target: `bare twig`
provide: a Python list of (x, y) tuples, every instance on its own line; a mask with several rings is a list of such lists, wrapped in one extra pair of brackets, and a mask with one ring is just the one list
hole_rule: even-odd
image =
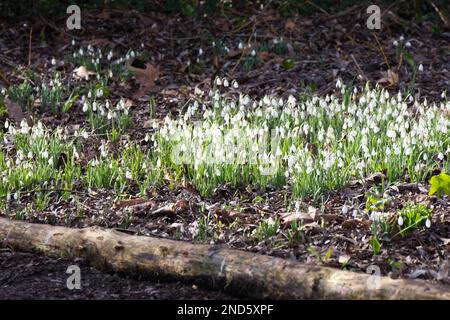
[(306, 1), (306, 4), (308, 4), (314, 7), (320, 11), (328, 16), (330, 16), (330, 14), (325, 10), (316, 4), (311, 1)]
[(390, 65), (387, 58), (385, 53), (380, 43), (376, 34), (377, 33), (373, 33), (373, 34), (375, 38), (379, 48), (384, 58), (385, 62), (388, 67), (388, 69), (390, 69)]
[(369, 80), (363, 71), (360, 67), (353, 54), (351, 54), (351, 57), (359, 72), (364, 79), (364, 80), (368, 81)]
[(30, 30), (29, 37), (28, 59), (28, 66), (32, 65), (31, 64), (31, 56), (32, 40), (32, 33), (33, 29), (31, 26)]
[(433, 8), (439, 16), (442, 21), (446, 26), (448, 22), (447, 21), (445, 17), (439, 9), (432, 0), (430, 0), (428, 1)]

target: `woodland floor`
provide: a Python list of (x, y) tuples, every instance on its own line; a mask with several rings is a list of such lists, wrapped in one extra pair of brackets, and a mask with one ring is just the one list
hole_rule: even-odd
[[(291, 93), (307, 93), (322, 95), (333, 92), (337, 78), (362, 85), (367, 81), (374, 83), (383, 77), (382, 72), (391, 67), (397, 70), (399, 78), (390, 89), (394, 93), (410, 84), (412, 76), (405, 62), (396, 61), (393, 42), (403, 35), (412, 45), (409, 49), (415, 60), (427, 67), (417, 77), (415, 87), (419, 95), (432, 101), (439, 99), (442, 90), (450, 88), (450, 30), (442, 26), (439, 33), (433, 32), (436, 22), (413, 22), (394, 13), (385, 16), (383, 31), (375, 35), (365, 27), (365, 8), (356, 6), (336, 14), (321, 13), (305, 16), (284, 17), (273, 11), (260, 12), (250, 10), (251, 20), (238, 26), (223, 18), (188, 19), (170, 16), (113, 10), (83, 12), (82, 30), (70, 33), (64, 29), (64, 21), (54, 23), (41, 19), (26, 23), (0, 24), (0, 83), (4, 86), (23, 82), (25, 68), (46, 74), (52, 58), (63, 62), (74, 38), (77, 45), (107, 47), (124, 53), (130, 48), (138, 48), (143, 44), (144, 60), (159, 68), (161, 73), (155, 84), (141, 98), (135, 95), (139, 85), (131, 80), (125, 87), (113, 82), (109, 88), (111, 99), (120, 95), (131, 99), (133, 123), (128, 132), (134, 141), (142, 141), (152, 121), (181, 113), (185, 102), (192, 96), (195, 86), (206, 91), (211, 87), (211, 81), (218, 75), (237, 80), (242, 91), (254, 96), (275, 93), (285, 96)], [(235, 230), (224, 225), (223, 236), (214, 243), (235, 248), (311, 263), (364, 272), (371, 263), (380, 266), (383, 275), (407, 278), (419, 278), (450, 284), (448, 257), (450, 249), (450, 207), (448, 199), (428, 196), (428, 184), (416, 185), (402, 181), (388, 191), (392, 198), (391, 211), (400, 208), (409, 200), (433, 205), (433, 221), (430, 230), (414, 232), (412, 236), (393, 241), (374, 257), (369, 245), (368, 222), (351, 218), (352, 209), (363, 210), (367, 190), (380, 181), (375, 177), (330, 193), (320, 209), (322, 219), (308, 223), (307, 230), (298, 243), (291, 246), (272, 238), (258, 243), (245, 236), (260, 220), (286, 211), (284, 200), (289, 190), (258, 190), (250, 187), (238, 189), (223, 185), (216, 189), (210, 197), (202, 197), (194, 188), (178, 183), (155, 187), (146, 192), (150, 200), (145, 207), (134, 207), (130, 217), (127, 202), (118, 202), (113, 190), (97, 190), (91, 193), (78, 192), (77, 196), (83, 207), (82, 218), (70, 203), (60, 200), (57, 193), (51, 194), (51, 204), (43, 211), (36, 210), (25, 217), (27, 221), (81, 227), (95, 225), (126, 230), (131, 233), (191, 241), (189, 233), (179, 234), (180, 226), (187, 231), (206, 205), (211, 228), (216, 228), (218, 220), (231, 224), (239, 216), (241, 227)], [(81, 292), (69, 292), (65, 287), (67, 263), (31, 254), (2, 251), (0, 255), (0, 298), (67, 298), (224, 299), (228, 297), (177, 283), (164, 285), (124, 278), (117, 275), (104, 273), (83, 266), (83, 277), (89, 282)], [(263, 44), (282, 37), (288, 45), (280, 52), (260, 51), (258, 65), (248, 70), (240, 53), (233, 51), (239, 41)], [(85, 122), (81, 105), (77, 105), (68, 112), (58, 116), (40, 113), (40, 120), (50, 127), (63, 126), (72, 132)], [(85, 160), (89, 160), (100, 145), (100, 139), (93, 138), (83, 147)], [(33, 200), (32, 195), (23, 194), (19, 202), (12, 205), (13, 210), (20, 210)], [(211, 45), (211, 39), (231, 48), (230, 53), (215, 53)], [(150, 119), (146, 98), (154, 96), (158, 104), (155, 114)], [(155, 209), (175, 203), (172, 214), (151, 214)], [(55, 67), (62, 72), (71, 73), (76, 66), (66, 62)], [(292, 67), (284, 68), (283, 63), (287, 58), (295, 62)], [(342, 207), (349, 202), (349, 214), (343, 214)], [(214, 242), (210, 233), (202, 242)], [(130, 197), (136, 198), (137, 190), (131, 190)], [(197, 63), (198, 52), (201, 47), (203, 52)], [(30, 26), (33, 30), (30, 43)]]
[[(165, 282), (159, 283), (141, 279), (134, 279), (121, 275), (99, 271), (84, 264), (80, 261), (70, 261), (54, 259), (38, 254), (4, 251), (0, 253), (0, 300), (13, 300), (24, 299), (28, 300), (43, 299), (124, 299), (140, 300), (141, 299), (154, 300), (164, 299), (195, 300), (230, 299), (227, 295), (217, 292), (211, 292), (193, 285), (178, 282), (170, 283)], [(69, 290), (66, 285), (66, 280), (70, 275), (66, 273), (68, 266), (74, 264), (80, 266), (81, 282), (81, 289)]]

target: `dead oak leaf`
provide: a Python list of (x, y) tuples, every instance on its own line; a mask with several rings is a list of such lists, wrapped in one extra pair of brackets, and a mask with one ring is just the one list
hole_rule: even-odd
[(146, 92), (150, 91), (154, 91), (156, 86), (155, 81), (160, 77), (160, 70), (158, 65), (156, 67), (149, 63), (145, 64), (146, 68), (144, 69), (133, 67), (130, 62), (126, 64), (127, 69), (135, 74), (136, 81), (140, 86), (139, 90), (133, 95), (135, 98), (139, 98), (143, 96)]
[(32, 124), (30, 120), (23, 112), (20, 105), (17, 103), (13, 101), (8, 98), (5, 98), (4, 103), (6, 107), (8, 114), (9, 117), (13, 120), (14, 120), (17, 125), (21, 124), (22, 120), (26, 120), (29, 125)]
[(390, 69), (389, 68), (382, 78), (377, 81), (377, 83), (384, 87), (389, 87), (393, 86), (397, 84), (399, 80), (399, 78), (398, 74), (394, 71)]

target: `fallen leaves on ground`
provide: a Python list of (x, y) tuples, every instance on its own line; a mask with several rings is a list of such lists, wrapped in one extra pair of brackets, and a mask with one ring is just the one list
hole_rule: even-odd
[(4, 102), (8, 113), (8, 115), (11, 119), (15, 121), (17, 125), (21, 125), (20, 124), (24, 119), (29, 120), (23, 112), (20, 105), (19, 104), (15, 102), (10, 100), (9, 98), (5, 98)]
[(377, 83), (384, 87), (391, 87), (397, 84), (399, 80), (399, 78), (398, 74), (394, 71), (390, 69), (388, 69), (386, 73), (384, 73), (383, 77), (377, 81)]
[(160, 77), (160, 71), (159, 66), (153, 66), (152, 64), (148, 63), (145, 64), (146, 68), (144, 69), (133, 67), (130, 62), (126, 66), (128, 70), (135, 74), (136, 81), (140, 86), (139, 90), (133, 94), (133, 98), (140, 98), (148, 92), (153, 92), (156, 86), (155, 81)]
[(85, 66), (81, 66), (73, 70), (73, 74), (76, 80), (85, 80), (89, 79), (90, 76), (96, 75), (96, 73), (87, 69)]

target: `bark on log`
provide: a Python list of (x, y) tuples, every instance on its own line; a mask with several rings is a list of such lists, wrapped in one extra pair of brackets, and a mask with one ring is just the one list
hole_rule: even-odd
[(377, 277), (365, 274), (324, 267), (306, 265), (293, 261), (236, 250), (149, 237), (128, 235), (117, 231), (96, 227), (77, 229), (16, 221), (0, 218), (0, 245), (27, 251), (39, 251), (51, 256), (69, 258), (81, 258), (96, 266), (107, 267), (120, 272), (131, 272), (207, 284), (212, 288), (221, 289), (251, 298), (294, 299), (450, 299), (450, 287), (430, 284), (419, 280), (394, 280), (387, 277)]

